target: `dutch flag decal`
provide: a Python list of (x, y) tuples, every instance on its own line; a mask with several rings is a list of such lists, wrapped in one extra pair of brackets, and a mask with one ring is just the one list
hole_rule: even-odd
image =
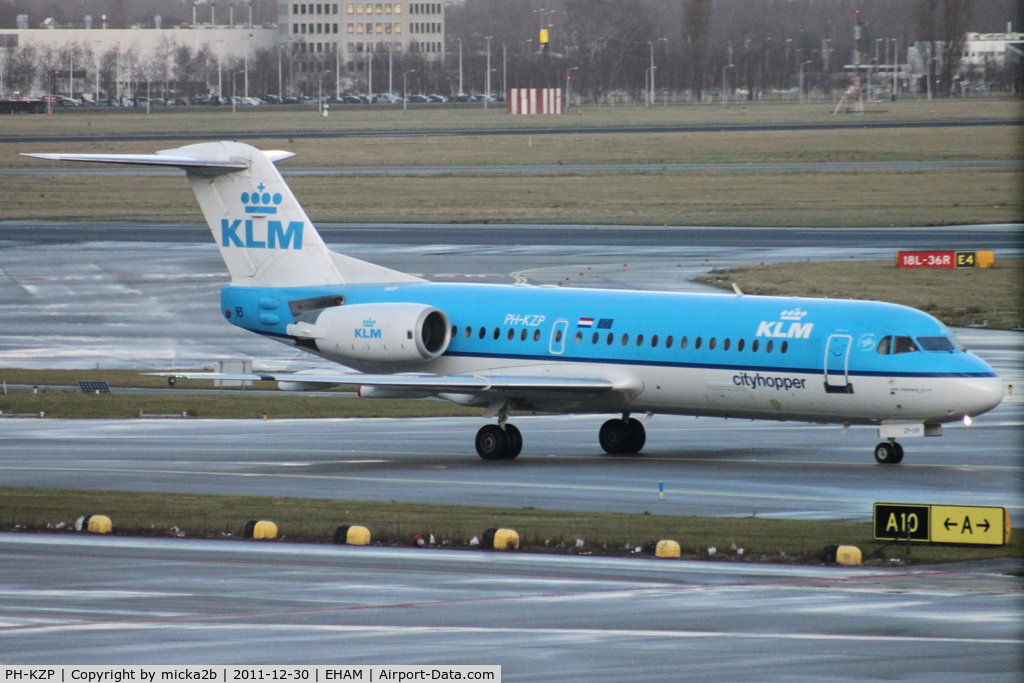
[(588, 318), (580, 318), (578, 322), (577, 327), (584, 328), (589, 328), (593, 326), (594, 320), (595, 319), (587, 317)]

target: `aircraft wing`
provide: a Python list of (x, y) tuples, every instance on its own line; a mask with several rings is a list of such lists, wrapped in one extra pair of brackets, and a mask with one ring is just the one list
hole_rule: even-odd
[(605, 393), (614, 389), (616, 384), (606, 379), (579, 377), (498, 375), (418, 375), (404, 374), (382, 375), (354, 373), (321, 374), (271, 373), (169, 373), (144, 373), (148, 375), (186, 379), (241, 381), (272, 381), (333, 386), (344, 384), (364, 386), (402, 388), (440, 393), (535, 392)]

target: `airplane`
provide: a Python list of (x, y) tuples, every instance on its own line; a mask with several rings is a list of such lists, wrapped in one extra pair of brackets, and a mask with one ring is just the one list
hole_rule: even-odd
[(744, 295), (740, 292), (707, 294), (579, 289), (540, 286), (436, 283), (330, 251), (274, 165), (295, 155), (228, 141), (196, 144), (149, 154), (26, 154), (41, 159), (183, 168), (229, 271), (232, 282), (221, 290), (221, 312), (228, 323), (345, 366), (337, 372), (287, 373), (155, 373), (171, 378), (277, 381), (281, 389), (298, 391), (357, 384), (362, 398), (433, 397), (483, 409), (484, 418), (498, 420), (479, 429), (474, 446), (483, 460), (512, 460), (523, 447), (523, 435), (508, 419), (510, 412), (614, 414), (599, 430), (598, 441), (607, 454), (638, 454), (646, 442), (645, 426), (633, 414), (666, 414), (834, 424), (877, 426), (880, 441), (873, 453), (878, 464), (897, 464), (904, 458), (899, 438), (941, 436), (943, 423), (970, 420), (996, 407), (1003, 399), (1003, 383), (983, 360), (963, 350), (950, 330), (930, 315), (908, 307), (880, 302)]

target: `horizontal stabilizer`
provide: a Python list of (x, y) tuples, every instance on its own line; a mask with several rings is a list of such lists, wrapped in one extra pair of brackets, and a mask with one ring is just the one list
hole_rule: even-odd
[(354, 373), (324, 374), (268, 373), (145, 373), (154, 376), (204, 380), (300, 382), (304, 384), (320, 384), (334, 386), (342, 384), (366, 386), (417, 389), (425, 391), (462, 393), (507, 392), (517, 391), (534, 392), (604, 393), (614, 388), (613, 382), (604, 379), (540, 376), (458, 375), (447, 376), (429, 375), (378, 375)]
[[(44, 153), (25, 153), (21, 155), (45, 160), (155, 166), (176, 167), (198, 175), (215, 176), (249, 169), (250, 165), (247, 160), (227, 157), (183, 155), (175, 153), (181, 150), (165, 150), (154, 154), (66, 154)], [(275, 163), (296, 156), (291, 152), (276, 150), (262, 152), (270, 161)]]

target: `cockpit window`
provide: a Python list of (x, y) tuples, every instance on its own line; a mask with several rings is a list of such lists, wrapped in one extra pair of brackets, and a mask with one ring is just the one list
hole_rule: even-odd
[(944, 336), (929, 336), (925, 337), (918, 337), (917, 341), (921, 348), (926, 351), (941, 352), (953, 352), (955, 348), (951, 340)]
[(877, 353), (881, 355), (889, 355), (891, 350), (892, 336), (886, 336), (880, 340), (876, 348)]
[(910, 353), (919, 351), (919, 349), (912, 338), (904, 336), (895, 336), (892, 352), (894, 354)]

